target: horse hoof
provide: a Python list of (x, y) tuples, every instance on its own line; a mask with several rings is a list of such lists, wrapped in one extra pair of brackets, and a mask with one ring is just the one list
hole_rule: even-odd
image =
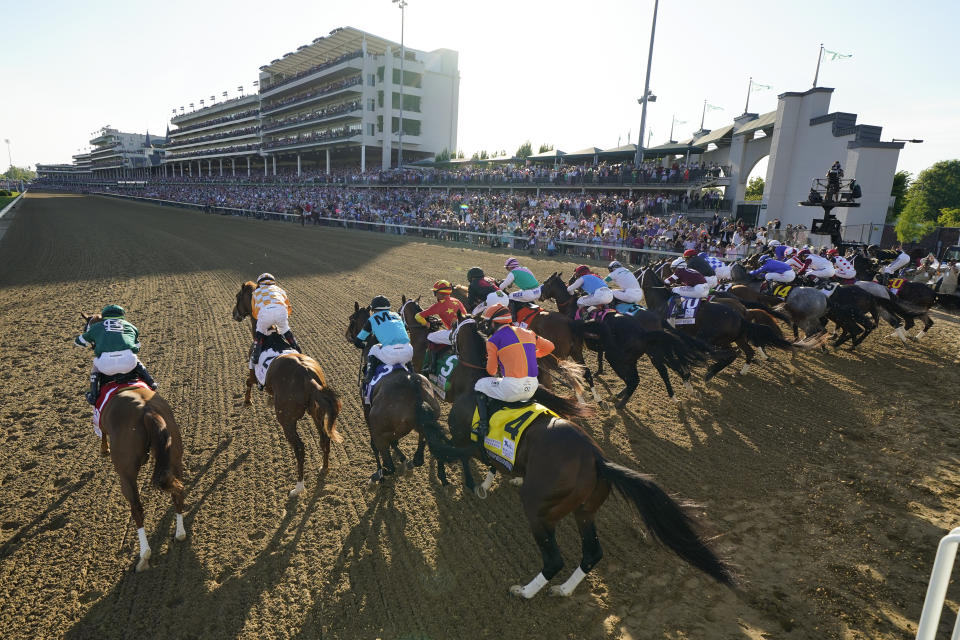
[(519, 487), (523, 485), (524, 479), (523, 477), (516, 477), (510, 479), (509, 482), (511, 485)]
[(477, 486), (473, 489), (475, 494), (479, 499), (484, 500), (487, 498), (488, 492), (483, 486)]
[(549, 595), (555, 597), (566, 597), (570, 596), (572, 592), (566, 592), (562, 587), (562, 585), (555, 585), (551, 586), (548, 592)]
[(183, 542), (186, 538), (186, 532), (184, 531), (182, 532), (178, 532), (175, 536), (175, 540)]
[[(407, 471), (411, 471), (413, 469), (417, 466), (419, 466), (412, 460), (410, 460), (405, 463), (405, 467)], [(420, 464), (423, 465), (422, 461)]]
[(298, 496), (302, 493), (303, 489), (299, 488), (293, 488), (289, 493), (289, 497), (293, 498)]
[(530, 599), (530, 597), (526, 596), (523, 591), (523, 586), (519, 585), (514, 585), (510, 587), (510, 594), (517, 597), (525, 599)]
[(682, 401), (680, 397), (676, 395), (673, 395), (671, 398), (674, 403), (676, 404), (680, 404)]
[(149, 568), (149, 560), (151, 553), (149, 549), (148, 549), (145, 554), (141, 557), (136, 566), (136, 572), (141, 572)]

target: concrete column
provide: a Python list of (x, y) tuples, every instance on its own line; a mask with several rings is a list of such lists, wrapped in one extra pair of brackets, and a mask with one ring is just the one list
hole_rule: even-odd
[(223, 174), (223, 162), (221, 157), (219, 160), (219, 174), (222, 178)]
[(273, 175), (276, 176), (277, 174), (277, 167), (276, 156), (275, 154), (272, 158), (273, 170)]
[(268, 174), (267, 162), (267, 158), (263, 156), (264, 176), (267, 176)]
[(235, 176), (235, 159), (233, 158), (231, 158), (231, 175), (234, 176)]
[(384, 98), (384, 104), (381, 111), (383, 122), (383, 130), (381, 133), (382, 155), (382, 169), (386, 170), (391, 167), (392, 159), (392, 97), (394, 88), (393, 81), (393, 57), (391, 48), (389, 46), (385, 52), (385, 63), (383, 88)]
[(298, 177), (301, 176), (301, 155), (299, 152), (297, 155), (297, 173)]
[(192, 161), (190, 162), (188, 162), (188, 166), (189, 176), (191, 177), (193, 176), (192, 169)]
[(247, 174), (249, 178), (251, 175), (251, 159), (248, 155), (248, 157), (246, 157), (247, 169)]
[(210, 160), (208, 160), (208, 176), (212, 176), (212, 161)]
[(361, 144), (361, 172), (365, 171), (366, 160), (365, 155), (366, 155), (365, 150), (365, 144)]
[(330, 150), (328, 147), (325, 151), (326, 161), (326, 173), (329, 175), (331, 172), (331, 165)]

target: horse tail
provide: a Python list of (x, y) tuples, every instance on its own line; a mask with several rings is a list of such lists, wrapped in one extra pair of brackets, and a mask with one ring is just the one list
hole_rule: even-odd
[(774, 309), (767, 305), (759, 302), (753, 302), (741, 300), (740, 301), (746, 309), (760, 310), (779, 320), (780, 320), (789, 325), (792, 325), (792, 319), (787, 315)]
[(442, 428), (433, 409), (423, 396), (423, 387), (419, 374), (407, 372), (408, 383), (416, 389), (416, 419), (418, 430), (425, 438), (431, 453), (438, 461), (445, 462), (464, 459), (472, 455), (474, 448), (460, 448), (453, 445), (443, 432)]
[(791, 349), (794, 345), (782, 337), (772, 328), (765, 325), (744, 320), (744, 331), (749, 342), (754, 345), (762, 348), (769, 347), (773, 347), (783, 349)]
[(678, 375), (685, 378), (689, 375), (692, 367), (704, 363), (706, 359), (705, 355), (713, 350), (709, 345), (692, 337), (690, 342), (685, 341), (681, 336), (686, 336), (681, 332), (675, 333), (659, 330), (642, 333), (642, 336), (634, 336), (633, 339), (643, 339), (646, 353), (656, 362), (661, 362), (665, 364)]
[(333, 442), (340, 443), (344, 440), (336, 428), (335, 422), (342, 408), (342, 403), (335, 391), (330, 386), (321, 386), (315, 378), (311, 378), (308, 387), (308, 391), (311, 413), (316, 416), (325, 416), (326, 420), (321, 425), (327, 437)]
[[(881, 307), (894, 314), (906, 318), (915, 319), (925, 315), (924, 311), (918, 312), (912, 311), (895, 299), (895, 296), (891, 296), (889, 299), (885, 299), (877, 297), (875, 298)], [(935, 298), (939, 297), (939, 293)]]
[(148, 440), (154, 455), (155, 463), (152, 479), (152, 485), (161, 490), (170, 492), (183, 490), (182, 482), (174, 475), (171, 463), (170, 448), (172, 444), (172, 438), (164, 419), (154, 408), (146, 407), (143, 416), (143, 423), (146, 429)]
[(599, 476), (611, 484), (625, 499), (636, 507), (646, 526), (657, 539), (668, 547), (684, 560), (707, 574), (722, 584), (733, 587), (737, 581), (733, 572), (707, 545), (704, 539), (695, 531), (693, 521), (687, 511), (699, 506), (686, 501), (678, 502), (672, 498), (648, 476), (609, 461), (596, 452), (596, 463)]
[(538, 402), (557, 414), (566, 419), (571, 420), (578, 418), (590, 418), (594, 416), (594, 410), (585, 404), (579, 402), (574, 398), (570, 398), (557, 395), (551, 391), (543, 387), (538, 387), (532, 398), (532, 401)]

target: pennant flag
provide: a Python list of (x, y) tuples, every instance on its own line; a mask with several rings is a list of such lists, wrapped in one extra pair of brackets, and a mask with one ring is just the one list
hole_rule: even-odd
[(709, 110), (723, 110), (723, 108), (718, 106), (717, 106), (707, 103), (706, 105), (706, 109)]
[(189, 103), (189, 106), (192, 110), (194, 107), (194, 103)]
[(242, 93), (243, 91), (243, 86), (238, 86), (237, 91)]
[(228, 96), (228, 92), (226, 91), (225, 90), (222, 94), (223, 97), (227, 97)]
[(758, 91), (767, 90), (772, 89), (772, 86), (753, 82), (751, 86), (751, 91), (757, 92)]
[(831, 61), (846, 59), (851, 58), (853, 54), (842, 54), (838, 52), (824, 49), (824, 53), (829, 56)]

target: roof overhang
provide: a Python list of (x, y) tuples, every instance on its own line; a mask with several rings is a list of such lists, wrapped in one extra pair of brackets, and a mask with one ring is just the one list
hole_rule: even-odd
[(315, 39), (311, 44), (302, 46), (267, 65), (260, 67), (261, 71), (288, 76), (294, 75), (338, 57), (361, 49), (365, 40), (367, 52), (373, 54), (384, 54), (387, 48), (400, 49), (400, 44), (351, 27), (343, 27), (332, 30), (327, 36)]

